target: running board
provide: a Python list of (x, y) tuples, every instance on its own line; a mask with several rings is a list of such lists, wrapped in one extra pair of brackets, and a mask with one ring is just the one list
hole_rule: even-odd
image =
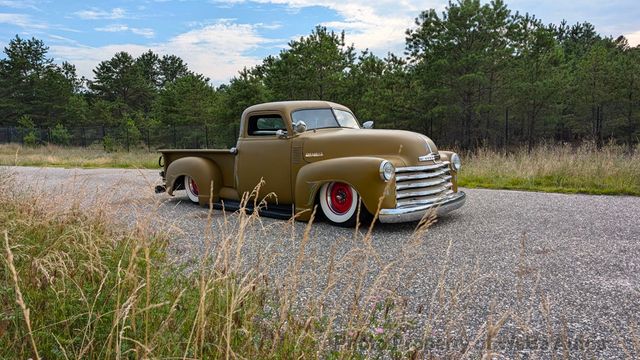
[[(265, 217), (289, 220), (293, 215), (293, 205), (267, 204), (259, 209), (259, 215)], [(231, 200), (222, 200), (218, 202), (212, 203), (212, 207), (215, 209), (235, 212), (241, 210), (241, 204), (239, 201)], [(245, 206), (246, 213), (252, 214), (254, 210), (254, 203), (251, 202)]]

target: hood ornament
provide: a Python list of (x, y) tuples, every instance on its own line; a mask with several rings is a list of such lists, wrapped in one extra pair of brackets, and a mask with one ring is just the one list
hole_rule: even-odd
[(418, 157), (418, 160), (421, 162), (430, 161), (434, 161), (440, 159), (440, 155), (438, 154), (431, 153), (426, 155)]

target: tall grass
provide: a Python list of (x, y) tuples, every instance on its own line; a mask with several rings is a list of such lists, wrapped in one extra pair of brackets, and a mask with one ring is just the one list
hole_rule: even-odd
[[(630, 151), (628, 147), (614, 144), (609, 144), (598, 150), (594, 143), (584, 143), (578, 146), (568, 145), (539, 145), (531, 152), (524, 146), (508, 153), (486, 148), (481, 148), (473, 152), (463, 154), (463, 169), (459, 178), (460, 186), (474, 188), (509, 189), (571, 193), (640, 195), (640, 146)], [(77, 148), (61, 147), (52, 145), (34, 148), (12, 144), (0, 146), (0, 165), (41, 166), (51, 166), (97, 168), (105, 167), (126, 168), (158, 168), (158, 153), (141, 150), (129, 152), (106, 152), (99, 148)]]
[(90, 147), (86, 148), (74, 147), (65, 147), (53, 145), (49, 145), (37, 147), (32, 147), (22, 146), (18, 144), (0, 144), (0, 165), (35, 166), (49, 166), (95, 168), (158, 168), (158, 161), (159, 153), (136, 149), (130, 152), (121, 151), (115, 152), (106, 152), (102, 148)]
[[(152, 231), (154, 225), (147, 219), (128, 229), (121, 226), (110, 216), (109, 203), (82, 204), (80, 194), (69, 202), (68, 195), (42, 194), (28, 197), (11, 192), (9, 185), (0, 192), (0, 228), (5, 231), (3, 265), (0, 274), (0, 358), (74, 358), (91, 359), (132, 357), (209, 358), (291, 358), (335, 356), (342, 358), (373, 351), (390, 352), (385, 338), (395, 333), (394, 328), (381, 323), (374, 330), (372, 321), (392, 323), (394, 297), (377, 298), (390, 270), (389, 263), (373, 286), (363, 286), (367, 261), (373, 261), (369, 234), (341, 260), (334, 259), (337, 266), (352, 265), (348, 272), (359, 269), (358, 275), (349, 279), (360, 285), (351, 289), (349, 309), (338, 322), (339, 314), (325, 307), (324, 299), (337, 285), (336, 272), (328, 276), (322, 295), (302, 306), (298, 301), (298, 295), (305, 280), (301, 270), (303, 263), (310, 260), (305, 247), (311, 240), (311, 222), (301, 234), (289, 239), (300, 243), (297, 255), (282, 278), (267, 277), (268, 258), (252, 264), (244, 250), (251, 242), (249, 231), (266, 230), (258, 215), (239, 214), (236, 219), (220, 218), (217, 232), (209, 231), (204, 240), (205, 252), (190, 269), (174, 264), (167, 257), (167, 238)], [(207, 220), (209, 230), (214, 220), (210, 211)], [(285, 229), (296, 226), (294, 222), (284, 223)], [(375, 294), (376, 307), (369, 306)]]
[(525, 146), (508, 153), (482, 148), (465, 156), (459, 184), (466, 187), (531, 190), (538, 191), (572, 193), (640, 195), (640, 145), (630, 152), (627, 146), (609, 144), (599, 149), (593, 143), (584, 143), (580, 146), (562, 145), (538, 145), (530, 154)]
[[(50, 358), (103, 359), (138, 358), (228, 359), (233, 358), (268, 359), (315, 358), (344, 359), (377, 358), (447, 358), (519, 356), (518, 349), (528, 349), (527, 354), (544, 357), (595, 356), (597, 350), (588, 345), (574, 347), (576, 334), (570, 334), (553, 313), (553, 300), (539, 287), (538, 272), (530, 266), (525, 238), (521, 240), (514, 295), (506, 293), (495, 294), (494, 301), (479, 304), (481, 285), (495, 281), (480, 274), (478, 264), (460, 267), (454, 265), (455, 243), (449, 241), (430, 266), (437, 269), (433, 283), (417, 304), (401, 292), (402, 284), (410, 281), (416, 270), (409, 265), (426, 251), (437, 251), (435, 246), (423, 246), (434, 219), (428, 216), (403, 242), (397, 256), (389, 260), (373, 243), (373, 226), (355, 230), (346, 250), (324, 249), (328, 260), (321, 267), (313, 253), (314, 225), (283, 221), (266, 223), (256, 214), (207, 214), (201, 256), (184, 264), (175, 264), (168, 248), (176, 235), (153, 221), (154, 211), (137, 210), (137, 223), (126, 226), (114, 218), (112, 205), (104, 199), (90, 205), (82, 202), (85, 197), (74, 188), (74, 197), (30, 190), (29, 195), (12, 192), (10, 175), (2, 173), (0, 177), (7, 185), (0, 186), (0, 231), (4, 235), (0, 275), (0, 358)], [(635, 327), (618, 329), (619, 345), (631, 357), (640, 355)], [(259, 238), (274, 235), (280, 234), (269, 247), (256, 249)], [(277, 258), (284, 258), (287, 266), (276, 269)], [(535, 339), (527, 344), (522, 339)]]

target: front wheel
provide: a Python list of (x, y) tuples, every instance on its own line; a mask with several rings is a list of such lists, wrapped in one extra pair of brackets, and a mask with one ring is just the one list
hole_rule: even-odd
[[(357, 219), (358, 205), (360, 198), (356, 190), (348, 184), (340, 182), (331, 182), (323, 185), (320, 190), (319, 197), (320, 206), (325, 217), (334, 225), (345, 227), (352, 227), (356, 225)], [(362, 206), (360, 212), (364, 214), (367, 210)]]
[(199, 189), (197, 184), (194, 179), (189, 176), (184, 176), (184, 187), (186, 191), (188, 197), (191, 202), (195, 203), (199, 203)]

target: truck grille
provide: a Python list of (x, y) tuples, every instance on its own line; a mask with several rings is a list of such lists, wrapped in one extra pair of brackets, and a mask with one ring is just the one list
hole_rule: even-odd
[(451, 180), (452, 177), (449, 171), (449, 162), (444, 162), (431, 165), (420, 166), (402, 167), (396, 168), (396, 173), (395, 177), (396, 183), (396, 190), (397, 208), (418, 205), (423, 205), (437, 202), (447, 195), (453, 193)]

